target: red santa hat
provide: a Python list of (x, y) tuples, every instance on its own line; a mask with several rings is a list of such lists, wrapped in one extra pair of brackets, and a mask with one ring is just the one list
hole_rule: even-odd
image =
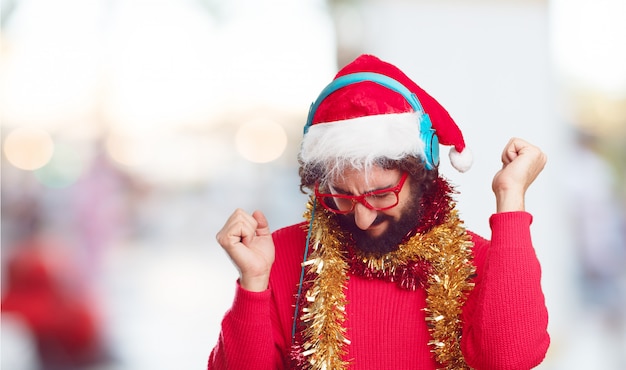
[(461, 172), (468, 170), (473, 162), (471, 152), (467, 149), (461, 132), (447, 111), (434, 99), (396, 67), (371, 55), (362, 55), (338, 72), (335, 78), (323, 91), (312, 105), (304, 132), (299, 159), (305, 164), (330, 162), (339, 160), (360, 165), (374, 164), (377, 159), (384, 158), (398, 160), (410, 155), (422, 158), (429, 170), (439, 165), (439, 144), (451, 146), (450, 155), (451, 165)]

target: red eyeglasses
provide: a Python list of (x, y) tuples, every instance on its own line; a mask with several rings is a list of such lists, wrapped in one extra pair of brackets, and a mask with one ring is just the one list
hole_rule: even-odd
[(351, 195), (328, 193), (321, 193), (319, 190), (319, 184), (316, 184), (314, 189), (316, 197), (325, 208), (330, 211), (339, 214), (347, 214), (353, 211), (357, 203), (360, 203), (369, 209), (373, 210), (382, 211), (390, 209), (396, 206), (399, 202), (399, 194), (409, 174), (404, 172), (398, 184), (392, 187), (383, 189), (376, 190), (359, 195)]

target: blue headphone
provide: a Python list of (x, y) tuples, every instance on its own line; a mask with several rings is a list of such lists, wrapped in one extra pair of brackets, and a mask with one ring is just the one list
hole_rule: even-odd
[(439, 163), (439, 145), (438, 138), (432, 124), (429, 116), (424, 110), (417, 96), (401, 83), (391, 77), (377, 73), (369, 72), (359, 72), (342, 76), (335, 79), (325, 87), (310, 108), (306, 124), (303, 131), (305, 136), (312, 125), (313, 118), (320, 104), (332, 93), (339, 89), (352, 84), (369, 81), (376, 83), (389, 89), (403, 96), (411, 106), (415, 112), (421, 113), (419, 122), (420, 128), (420, 138), (425, 145), (425, 156), (424, 160), (426, 168), (430, 170), (434, 169)]

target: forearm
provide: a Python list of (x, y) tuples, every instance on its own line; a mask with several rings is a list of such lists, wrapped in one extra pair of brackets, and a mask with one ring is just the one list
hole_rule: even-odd
[(269, 271), (265, 274), (253, 276), (249, 274), (240, 274), (239, 285), (245, 290), (251, 292), (263, 292), (267, 290), (269, 285)]
[(496, 199), (496, 213), (512, 212), (525, 211), (525, 196), (523, 190), (507, 189), (499, 189), (494, 191)]
[(275, 345), (271, 316), (271, 292), (267, 290), (261, 293), (247, 291), (240, 286), (238, 286), (233, 305), (224, 317), (217, 345), (213, 349), (209, 358), (208, 370), (252, 369), (265, 370), (276, 369), (280, 367), (281, 360)]
[(541, 275), (540, 267), (531, 242), (529, 227), (532, 218), (528, 213), (520, 212), (493, 215), (491, 221), (493, 234), (491, 244), (479, 261), (480, 265), (477, 272), (480, 276), (476, 287), (468, 299), (466, 312), (464, 312), (465, 326), (463, 341), (463, 350), (469, 364), (478, 369), (528, 369), (539, 364), (545, 356), (549, 342), (547, 330), (547, 311), (540, 281)]

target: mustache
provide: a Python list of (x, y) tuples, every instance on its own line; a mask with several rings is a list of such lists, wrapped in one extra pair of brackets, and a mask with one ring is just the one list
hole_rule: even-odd
[(374, 220), (372, 223), (373, 227), (374, 226), (378, 225), (386, 221), (393, 221), (393, 219), (391, 216), (384, 214), (379, 214)]
[[(394, 221), (393, 217), (386, 214), (378, 213), (371, 225), (374, 226), (378, 225), (386, 221)], [(354, 213), (350, 213), (352, 214), (342, 215), (344, 226), (346, 222), (348, 225), (353, 225), (356, 229), (356, 222)]]

